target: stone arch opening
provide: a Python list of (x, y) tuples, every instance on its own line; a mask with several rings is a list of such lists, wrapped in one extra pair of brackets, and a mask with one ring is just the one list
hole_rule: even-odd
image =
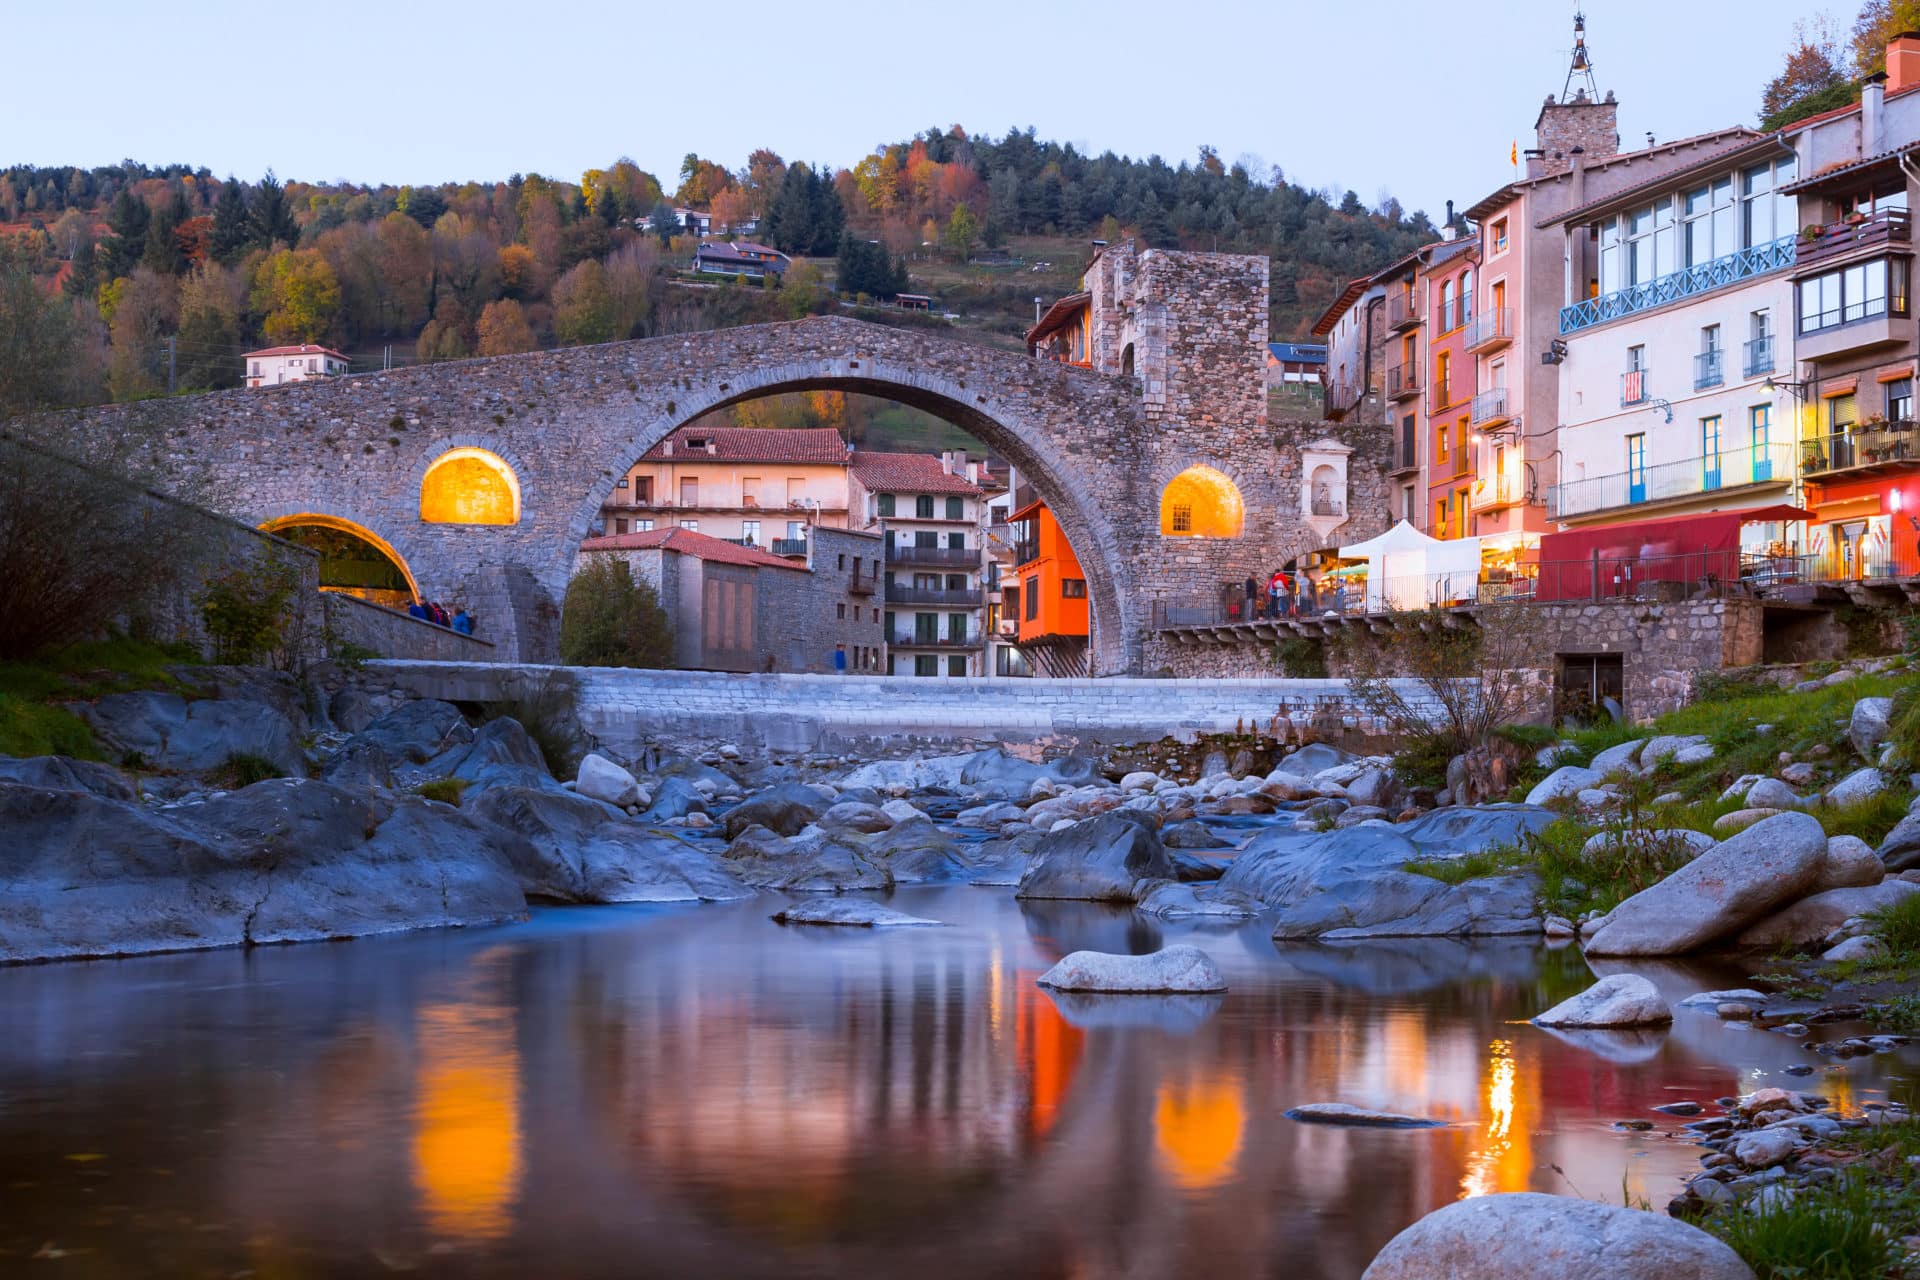
[(1244, 502), (1237, 486), (1227, 475), (1209, 466), (1195, 465), (1179, 473), (1163, 488), (1160, 507), (1160, 530), (1163, 536), (1186, 538), (1235, 538), (1242, 533), (1245, 517)]
[(477, 447), (461, 446), (443, 452), (429, 465), (421, 481), (420, 520), (435, 524), (511, 525), (519, 523), (521, 511), (520, 483), (514, 469), (495, 452)]
[(1130, 342), (1124, 346), (1121, 356), (1121, 375), (1131, 377), (1135, 372), (1135, 345)]
[(316, 551), (320, 557), (320, 589), (348, 594), (388, 607), (401, 608), (422, 599), (417, 581), (403, 557), (383, 538), (354, 521), (326, 514), (306, 512), (276, 518), (260, 524), (261, 529)]

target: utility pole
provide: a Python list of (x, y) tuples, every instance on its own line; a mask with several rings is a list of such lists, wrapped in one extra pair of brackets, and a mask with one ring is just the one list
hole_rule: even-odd
[(176, 341), (174, 336), (168, 336), (167, 341), (167, 369), (168, 395), (176, 393)]

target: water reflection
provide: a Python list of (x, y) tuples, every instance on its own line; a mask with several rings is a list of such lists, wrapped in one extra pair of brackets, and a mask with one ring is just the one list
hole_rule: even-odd
[[(313, 1275), (403, 1268), (429, 1275), (1009, 1276), (1221, 1274), (1350, 1277), (1408, 1221), (1459, 1196), (1526, 1189), (1663, 1199), (1698, 1155), (1685, 1141), (1613, 1129), (1658, 1103), (1778, 1083), (1803, 1046), (1683, 1010), (1671, 1032), (1623, 1047), (1556, 1037), (1519, 1022), (1591, 980), (1579, 958), (1515, 944), (1408, 943), (1276, 948), (1259, 929), (1186, 931), (1102, 907), (1016, 903), (1002, 890), (903, 891), (893, 905), (952, 925), (912, 933), (778, 929), (767, 904), (546, 911), (524, 928), (0, 972), (0, 1261), (6, 1273), (51, 1241), (101, 1276), (238, 1271)], [(1178, 940), (1206, 948), (1229, 978), (1226, 996), (1170, 1001), (1050, 996), (1034, 980), (1067, 949), (1142, 950)], [(1335, 1100), (1430, 1115), (1449, 1126), (1420, 1132), (1345, 1130), (1288, 1121), (1288, 1106)], [(1881, 1055), (1815, 1078), (1822, 1092), (1855, 1102), (1904, 1088), (1905, 1062)], [(1661, 971), (1662, 986), (1725, 985), (1724, 975)]]

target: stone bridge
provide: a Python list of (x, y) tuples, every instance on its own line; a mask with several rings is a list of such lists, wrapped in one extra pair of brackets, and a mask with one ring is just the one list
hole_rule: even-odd
[[(1126, 374), (1045, 361), (931, 332), (830, 317), (418, 367), (368, 375), (79, 411), (90, 426), (142, 431), (162, 442), (167, 467), (229, 514), (265, 527), (307, 516), (338, 523), (388, 551), (421, 596), (466, 604), (505, 660), (550, 660), (556, 653), (559, 605), (577, 553), (619, 477), (655, 442), (704, 413), (768, 394), (822, 389), (859, 392), (909, 404), (957, 424), (1014, 465), (1054, 512), (1088, 574), (1094, 671), (1109, 675), (1143, 670), (1155, 602), (1191, 598), (1326, 543), (1302, 518), (1301, 450), (1282, 446), (1290, 430), (1267, 422), (1264, 385), (1266, 260), (1148, 252), (1134, 268), (1145, 279), (1155, 259), (1216, 259), (1178, 305), (1127, 311), (1131, 322), (1153, 310), (1139, 370)], [(434, 464), (458, 449), (483, 450), (506, 463), (517, 497), (517, 519), (511, 524), (434, 523), (422, 518), (423, 481)], [(1244, 505), (1244, 532), (1228, 539), (1163, 537), (1159, 498), (1172, 477), (1199, 464), (1231, 478)], [(1379, 528), (1377, 518), (1340, 529), (1341, 540)], [(1328, 424), (1292, 427), (1301, 443)]]

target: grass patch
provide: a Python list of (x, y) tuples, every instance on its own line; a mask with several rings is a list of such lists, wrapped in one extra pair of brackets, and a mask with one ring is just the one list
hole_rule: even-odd
[(1511, 845), (1499, 845), (1462, 856), (1411, 862), (1404, 865), (1404, 871), (1424, 876), (1451, 885), (1519, 870), (1532, 869), (1535, 865), (1533, 857), (1523, 848)]
[[(1866, 1013), (1866, 1020), (1883, 1030), (1903, 1034), (1910, 1034), (1920, 1030), (1920, 994), (1907, 993), (1870, 1008)], [(1916, 1136), (1920, 1138), (1920, 1126), (1914, 1126)]]
[(1727, 1242), (1763, 1280), (1849, 1280), (1895, 1274), (1905, 1255), (1892, 1224), (1911, 1222), (1916, 1206), (1912, 1193), (1885, 1187), (1860, 1174), (1849, 1174), (1828, 1182), (1797, 1188), (1794, 1197), (1757, 1212), (1747, 1208), (1729, 1208), (1706, 1216), (1698, 1224)]
[(414, 792), (424, 798), (458, 807), (463, 793), (469, 784), (468, 779), (449, 777), (423, 782), (414, 788)]
[(102, 759), (101, 753), (89, 726), (69, 710), (0, 690), (0, 755), (19, 757), (58, 755), (90, 760)]
[(283, 770), (273, 761), (247, 753), (235, 753), (228, 756), (221, 770), (221, 779), (228, 789), (238, 790), (262, 781), (285, 776)]
[(1818, 808), (1814, 812), (1829, 836), (1853, 835), (1877, 847), (1896, 824), (1906, 816), (1909, 797), (1905, 793), (1888, 789), (1865, 798), (1850, 805)]
[(1887, 948), (1891, 957), (1920, 958), (1920, 895), (1910, 895), (1868, 914), (1874, 933)]
[[(1692, 859), (1691, 852), (1677, 840), (1651, 838), (1644, 833), (1644, 823), (1619, 818), (1596, 829), (1578, 817), (1563, 817), (1515, 845), (1499, 845), (1459, 858), (1412, 862), (1403, 869), (1450, 884), (1516, 871), (1533, 871), (1540, 877), (1542, 901), (1551, 912), (1573, 919), (1589, 911), (1607, 912), (1624, 899), (1652, 885)], [(1617, 837), (1589, 853), (1584, 852), (1591, 836), (1608, 831)]]
[(167, 667), (197, 660), (190, 647), (162, 646), (122, 637), (69, 646), (28, 662), (0, 662), (0, 755), (23, 757), (54, 754), (86, 759), (103, 758), (89, 726), (60, 703), (90, 700), (116, 692), (171, 687), (176, 684)]

